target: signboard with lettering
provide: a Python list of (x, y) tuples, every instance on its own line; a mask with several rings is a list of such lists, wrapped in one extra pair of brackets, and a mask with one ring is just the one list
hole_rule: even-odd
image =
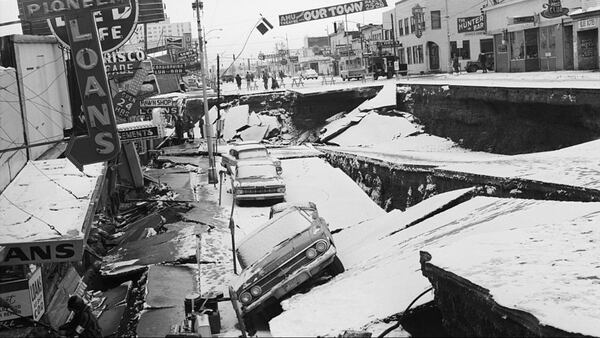
[(595, 18), (588, 18), (586, 19), (585, 19), (578, 21), (578, 28), (581, 30), (595, 28), (597, 27), (597, 19)]
[(134, 51), (132, 52), (117, 52), (105, 53), (104, 56), (106, 73), (113, 77), (119, 75), (126, 75), (133, 76), (135, 72), (139, 66), (140, 62), (145, 60), (147, 55), (142, 51)]
[(33, 320), (38, 321), (45, 312), (45, 308), (43, 287), (42, 276), (42, 269), (38, 268), (32, 275), (29, 280), (28, 287), (29, 285), (29, 296), (32, 312)]
[(144, 108), (167, 107), (177, 107), (178, 105), (177, 101), (172, 98), (146, 98), (148, 99), (144, 99), (141, 103), (141, 107)]
[(157, 126), (150, 126), (152, 127), (137, 128), (126, 130), (118, 130), (122, 141), (137, 141), (153, 139), (159, 138), (159, 132)]
[(5, 253), (0, 261), (0, 265), (38, 264), (57, 262), (65, 262), (81, 260), (83, 253), (83, 239), (77, 240), (58, 240), (46, 242), (38, 242), (11, 244), (2, 245), (5, 247)]
[(548, 3), (544, 4), (543, 5), (544, 10), (540, 13), (542, 17), (549, 19), (568, 15), (569, 9), (567, 8), (563, 8), (562, 5), (561, 0), (548, 0)]
[(299, 62), (299, 58), (296, 54), (296, 56), (289, 56), (289, 61), (293, 63), (295, 63)]
[(168, 47), (174, 47), (183, 48), (184, 46), (184, 41), (183, 37), (176, 37), (172, 36), (170, 37), (166, 37), (165, 40), (165, 45)]
[(514, 17), (512, 18), (512, 22), (509, 23), (511, 24), (519, 24), (530, 23), (534, 23), (535, 21), (535, 16), (522, 16), (520, 17)]
[(154, 74), (162, 75), (163, 74), (184, 74), (185, 72), (185, 65), (183, 64), (177, 63), (179, 64), (153, 64), (153, 68)]
[(356, 1), (343, 4), (313, 9), (282, 15), (279, 16), (279, 22), (280, 26), (295, 24), (316, 20), (323, 19), (355, 13), (387, 7), (387, 3), (386, 0), (363, 0), (361, 1)]
[(131, 8), (137, 6), (122, 7), (128, 5), (128, 0), (68, 0), (54, 0), (50, 2), (46, 0), (32, 0), (24, 5), (25, 19), (53, 18), (53, 22), (63, 22), (66, 31), (68, 44), (72, 51), (74, 67), (83, 104), (88, 134), (84, 136), (72, 137), (66, 150), (67, 158), (82, 171), (84, 165), (89, 164), (109, 161), (118, 155), (120, 148), (120, 143), (116, 127), (116, 120), (113, 109), (100, 41), (99, 32), (96, 26), (97, 16), (93, 11), (105, 8), (106, 4), (111, 4), (108, 10), (113, 16), (125, 15), (128, 7), (131, 15)]
[(412, 14), (414, 19), (415, 25), (415, 35), (417, 38), (421, 38), (425, 27), (424, 18), (423, 7), (422, 7), (418, 4), (416, 4), (412, 9)]
[[(96, 3), (113, 2), (111, 1), (123, 2), (130, 5), (126, 7), (107, 9), (101, 11), (94, 15), (98, 31), (98, 35), (101, 41), (102, 51), (107, 52), (114, 51), (128, 41), (136, 29), (138, 17), (138, 0), (78, 0), (86, 3), (91, 2)], [(57, 17), (53, 19), (49, 19), (48, 23), (53, 33), (64, 46), (69, 47), (66, 21), (61, 17)], [(70, 2), (73, 0), (60, 0)]]
[(376, 43), (377, 47), (385, 48), (396, 47), (402, 47), (402, 43), (398, 42), (400, 41), (384, 40), (386, 41), (379, 41)]
[(482, 14), (478, 16), (466, 17), (458, 18), (457, 21), (458, 33), (486, 31), (486, 16)]

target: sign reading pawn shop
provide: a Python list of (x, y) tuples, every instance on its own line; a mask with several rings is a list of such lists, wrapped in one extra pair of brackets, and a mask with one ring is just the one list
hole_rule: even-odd
[(82, 171), (84, 165), (108, 161), (117, 157), (120, 149), (120, 142), (107, 78), (94, 13), (96, 11), (129, 6), (129, 0), (23, 0), (22, 9), (26, 20), (42, 20), (58, 17), (62, 17), (66, 25), (69, 46), (71, 47), (79, 89), (82, 98), (86, 122), (89, 135), (72, 137), (66, 151), (68, 159)]

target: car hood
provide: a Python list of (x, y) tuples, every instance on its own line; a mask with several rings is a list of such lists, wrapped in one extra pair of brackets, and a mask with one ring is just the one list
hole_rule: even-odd
[(255, 178), (235, 179), (234, 185), (241, 187), (246, 187), (267, 186), (284, 186), (284, 182), (281, 178), (277, 178)]

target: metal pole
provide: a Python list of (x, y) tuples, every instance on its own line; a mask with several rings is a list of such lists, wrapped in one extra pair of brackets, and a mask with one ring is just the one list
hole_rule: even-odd
[[(221, 121), (221, 114), (220, 105), (221, 101), (220, 96), (220, 57), (218, 53), (217, 56), (217, 121)], [(218, 130), (217, 129), (216, 142), (217, 144), (220, 137), (220, 131)], [(219, 122), (217, 122), (218, 126)]]
[(148, 45), (147, 28), (147, 23), (145, 23), (143, 24), (144, 32), (144, 51), (147, 56), (148, 50)]
[(235, 244), (235, 224), (233, 218), (234, 211), (236, 202), (235, 195), (232, 200), (232, 205), (229, 224), (230, 231), (231, 235), (232, 248), (233, 260), (233, 264), (234, 272), (237, 276), (237, 263), (235, 251), (236, 251)]
[(206, 58), (204, 57), (205, 51), (205, 47), (202, 31), (200, 12), (200, 1), (196, 0), (196, 6), (197, 24), (199, 44), (199, 60), (201, 64), (201, 70), (202, 86), (205, 122), (207, 146), (209, 161), (209, 165), (208, 178), (209, 184), (214, 184), (218, 183), (218, 179), (216, 175), (214, 154), (212, 129), (208, 112), (208, 104), (206, 88)]
[(394, 26), (394, 17), (393, 13), (390, 14), (391, 22), (391, 26), (392, 32), (391, 30), (392, 39), (392, 43), (394, 55), (394, 62), (393, 66), (396, 79), (398, 79), (398, 73), (396, 69), (395, 68), (395, 62), (397, 58), (396, 41), (395, 31)]

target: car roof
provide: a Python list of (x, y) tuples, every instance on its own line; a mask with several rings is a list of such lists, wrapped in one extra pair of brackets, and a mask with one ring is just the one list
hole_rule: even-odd
[(298, 201), (296, 202), (284, 202), (276, 204), (272, 206), (271, 205), (271, 210), (272, 214), (276, 214), (286, 210), (290, 208), (295, 208), (304, 210), (308, 210), (317, 211), (317, 209), (315, 203), (310, 201)]
[(272, 160), (268, 159), (262, 159), (256, 160), (253, 159), (249, 160), (242, 160), (237, 162), (237, 166), (239, 167), (246, 166), (257, 166), (266, 165), (275, 166), (275, 165)]
[(266, 147), (264, 145), (255, 143), (253, 144), (246, 144), (236, 145), (232, 148), (235, 149), (237, 151), (241, 151), (255, 149), (266, 149)]

